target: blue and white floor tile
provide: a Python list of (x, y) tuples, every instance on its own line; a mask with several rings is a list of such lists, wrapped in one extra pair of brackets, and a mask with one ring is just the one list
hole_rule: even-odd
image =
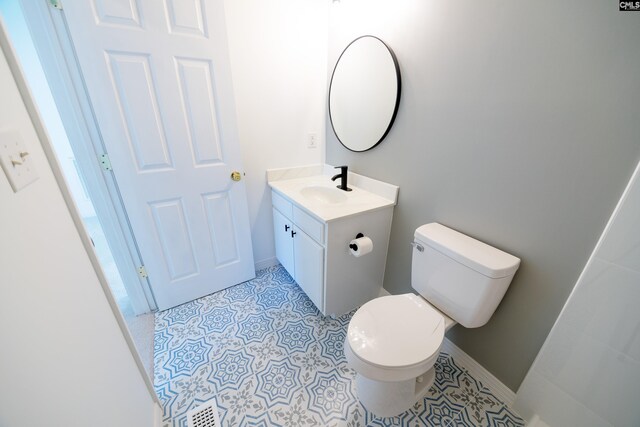
[(436, 364), (436, 381), (426, 396), (410, 410), (396, 417), (380, 418), (367, 411), (357, 400), (353, 370), (347, 365), (343, 351), (344, 338), (351, 314), (335, 319), (322, 316), (281, 265), (259, 271), (253, 280), (157, 314), (155, 324), (155, 387), (163, 407), (165, 425), (174, 427), (187, 425), (186, 412), (215, 397), (223, 426), (334, 426), (338, 427), (379, 426), (488, 426), (513, 427), (524, 426), (524, 422), (447, 354), (441, 353)]

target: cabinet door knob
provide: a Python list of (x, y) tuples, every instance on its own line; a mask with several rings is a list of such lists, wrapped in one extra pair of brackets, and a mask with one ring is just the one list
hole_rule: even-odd
[(285, 232), (287, 232), (289, 230), (290, 226), (288, 225), (283, 226), (285, 227)]
[(291, 237), (293, 238), (295, 234), (296, 234), (298, 233), (292, 230), (291, 231)]

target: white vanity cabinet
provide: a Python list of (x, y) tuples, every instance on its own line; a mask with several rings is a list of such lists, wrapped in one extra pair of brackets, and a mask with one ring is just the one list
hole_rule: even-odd
[[(316, 306), (325, 315), (342, 315), (379, 296), (382, 288), (393, 210), (397, 194), (397, 187), (382, 183), (377, 184), (384, 189), (390, 187), (386, 198), (356, 187), (345, 196), (326, 175), (316, 175), (311, 177), (286, 180), (269, 180), (272, 198), (275, 245), (277, 259)], [(356, 258), (350, 251), (349, 244), (360, 232), (374, 241), (373, 252)]]
[[(273, 215), (276, 256), (280, 262), (314, 303), (321, 311), (324, 306), (324, 256), (325, 248), (313, 239), (301, 228), (293, 222), (292, 218), (288, 218), (276, 208), (274, 203)], [(273, 198), (279, 198), (278, 194), (274, 194)]]
[(291, 276), (295, 279), (294, 241), (293, 242), (294, 235), (292, 235), (293, 229), (293, 224), (291, 220), (285, 217), (275, 207), (273, 210), (274, 236), (276, 253), (276, 257), (284, 268), (288, 271)]

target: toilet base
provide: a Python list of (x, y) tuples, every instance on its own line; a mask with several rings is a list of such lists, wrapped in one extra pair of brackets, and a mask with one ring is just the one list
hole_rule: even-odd
[(405, 381), (393, 382), (378, 381), (370, 379), (358, 373), (356, 375), (356, 380), (357, 394), (360, 401), (367, 410), (380, 417), (389, 417), (398, 415), (409, 409), (420, 399), (425, 395), (435, 379), (435, 369), (433, 367), (419, 377)]

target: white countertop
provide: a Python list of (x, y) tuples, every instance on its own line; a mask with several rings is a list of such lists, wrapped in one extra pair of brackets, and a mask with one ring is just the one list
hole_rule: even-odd
[[(356, 174), (349, 173), (348, 187), (353, 190), (348, 192), (335, 188), (340, 183), (338, 178), (335, 182), (330, 180), (330, 175), (321, 173), (333, 172), (333, 169), (329, 166), (318, 168), (294, 168), (268, 171), (268, 184), (273, 190), (301, 207), (322, 221), (328, 222), (333, 220), (395, 205), (397, 198), (398, 187)], [(331, 203), (303, 194), (303, 189), (312, 187), (324, 187), (328, 191), (337, 190), (341, 199), (344, 194), (344, 200), (336, 203)]]

